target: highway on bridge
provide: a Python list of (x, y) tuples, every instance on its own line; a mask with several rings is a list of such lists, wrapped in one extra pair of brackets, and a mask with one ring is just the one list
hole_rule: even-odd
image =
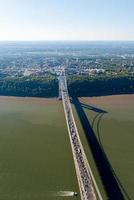
[(102, 200), (102, 198), (94, 178), (90, 167), (85, 154), (79, 135), (74, 118), (68, 93), (66, 78), (66, 76), (65, 75), (61, 75), (59, 78), (59, 98), (62, 99), (65, 115), (68, 131), (71, 144), (72, 151), (74, 160), (77, 177), (80, 191), (81, 199), (82, 200), (95, 200), (97, 199), (96, 194), (97, 192), (97, 196), (98, 196), (100, 200)]

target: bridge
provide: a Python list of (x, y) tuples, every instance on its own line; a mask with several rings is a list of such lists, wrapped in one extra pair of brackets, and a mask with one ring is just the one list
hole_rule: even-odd
[(76, 172), (78, 181), (81, 198), (81, 200), (95, 200), (97, 199), (96, 194), (97, 193), (98, 198), (101, 200), (103, 200), (100, 193), (96, 183), (90, 167), (85, 153), (79, 136), (78, 129), (77, 129), (73, 114), (69, 97), (68, 92), (66, 78), (65, 73), (63, 74), (62, 72), (62, 74), (59, 78), (59, 99), (62, 99), (65, 115), (68, 131), (73, 155)]

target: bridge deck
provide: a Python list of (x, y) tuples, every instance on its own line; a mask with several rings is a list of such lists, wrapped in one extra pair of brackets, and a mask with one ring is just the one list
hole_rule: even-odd
[(66, 78), (65, 76), (60, 76), (59, 81), (60, 90), (63, 103), (64, 110), (67, 124), (69, 134), (71, 145), (76, 171), (78, 181), (79, 185), (80, 192), (81, 198), (83, 200), (96, 200), (95, 190), (94, 190), (92, 178), (91, 174), (91, 170), (88, 163), (83, 147), (79, 137), (78, 131), (75, 123), (69, 97), (68, 95), (68, 91), (67, 87)]

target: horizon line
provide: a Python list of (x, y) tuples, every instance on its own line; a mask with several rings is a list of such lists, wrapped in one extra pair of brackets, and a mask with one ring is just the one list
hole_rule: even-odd
[(134, 40), (109, 40), (105, 39), (107, 40), (0, 40), (0, 43), (9, 42), (134, 42)]

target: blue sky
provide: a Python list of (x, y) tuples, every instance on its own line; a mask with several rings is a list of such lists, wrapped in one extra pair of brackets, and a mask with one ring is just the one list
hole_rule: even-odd
[(0, 0), (0, 40), (41, 40), (134, 40), (134, 0)]

